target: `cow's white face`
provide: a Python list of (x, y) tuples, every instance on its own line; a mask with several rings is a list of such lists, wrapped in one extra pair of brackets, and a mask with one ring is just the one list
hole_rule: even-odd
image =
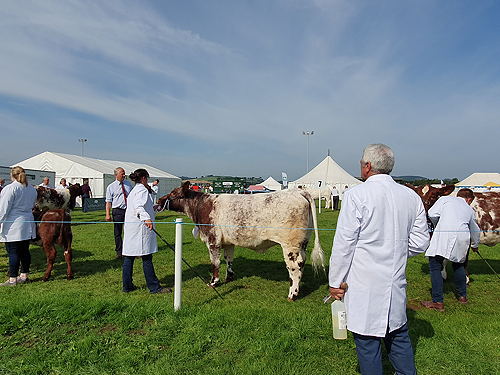
[(36, 187), (37, 192), (37, 196), (36, 207), (42, 211), (46, 210), (61, 209), (67, 209), (71, 198), (70, 191), (66, 189), (62, 190), (58, 190), (49, 188), (40, 187)]

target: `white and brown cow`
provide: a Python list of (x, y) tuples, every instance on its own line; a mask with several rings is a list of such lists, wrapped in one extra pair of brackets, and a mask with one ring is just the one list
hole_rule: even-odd
[(54, 189), (36, 186), (37, 194), (37, 198), (33, 212), (34, 217), (40, 223), (37, 223), (37, 232), (38, 236), (37, 240), (42, 247), (46, 255), (47, 261), (47, 267), (42, 280), (47, 281), (50, 277), (57, 252), (55, 246), (58, 245), (62, 247), (67, 265), (67, 279), (73, 279), (73, 273), (71, 265), (72, 259), (72, 252), (71, 248), (72, 238), (71, 222), (70, 210), (74, 209), (76, 202), (76, 198), (82, 194), (82, 189), (79, 184), (75, 184), (66, 189)]
[(494, 246), (500, 242), (500, 192), (483, 192), (481, 193), (474, 193), (475, 198), (471, 205), (475, 212), (476, 216), (476, 220), (481, 230), (480, 243), (489, 246)]
[(317, 199), (320, 205), (322, 200), (325, 200), (325, 209), (328, 209), (332, 207), (331, 191), (330, 187), (326, 186), (319, 188), (314, 187), (310, 186), (300, 185), (297, 188), (308, 192), (315, 201)]
[[(489, 246), (494, 246), (500, 242), (500, 192), (474, 192), (475, 200), (470, 204), (475, 213), (475, 217), (481, 231), (480, 239), (480, 243)], [(446, 185), (440, 188), (427, 185), (417, 187), (407, 184), (407, 186), (413, 189), (421, 198), (427, 212), (441, 196), (454, 195), (455, 185)]]
[(47, 267), (43, 277), (43, 281), (48, 281), (51, 275), (57, 254), (56, 245), (60, 246), (63, 250), (67, 268), (66, 274), (69, 281), (73, 278), (72, 263), (72, 241), (71, 218), (69, 211), (61, 209), (54, 209), (42, 212), (38, 211), (34, 212), (35, 220), (40, 221), (37, 225), (37, 233), (38, 237), (35, 241), (42, 247), (46, 256), (47, 263)]
[(163, 207), (168, 203), (170, 210), (184, 213), (192, 219), (198, 226), (200, 238), (208, 246), (212, 267), (211, 286), (216, 286), (219, 281), (220, 253), (223, 249), (227, 265), (226, 281), (234, 280), (234, 272), (232, 268), (235, 245), (263, 252), (275, 245), (281, 245), (289, 274), (290, 284), (288, 299), (292, 301), (298, 297), (300, 283), (306, 259), (306, 249), (311, 233), (309, 228), (313, 227), (315, 232), (315, 241), (312, 253), (312, 262), (315, 268), (323, 268), (323, 252), (319, 240), (314, 202), (309, 193), (296, 189), (254, 195), (208, 194), (189, 190), (190, 183), (186, 182), (180, 187), (175, 189), (169, 194), (159, 199), (159, 206)]
[[(480, 243), (489, 246), (494, 246), (500, 242), (500, 192), (484, 192), (480, 193), (476, 192), (474, 194), (475, 198), (471, 204), (475, 214), (475, 218), (481, 231), (480, 236)], [(416, 191), (423, 201), (426, 211), (436, 202), (439, 197), (454, 194), (455, 185), (449, 185), (439, 188), (428, 185), (416, 187), (406, 184), (415, 191)], [(446, 265), (446, 261), (443, 265), (442, 275), (445, 280), (447, 278)], [(467, 275), (467, 281), (469, 280)]]
[(430, 185), (414, 186), (410, 184), (404, 184), (408, 187), (415, 191), (421, 198), (423, 202), (426, 213), (440, 197), (450, 195), (455, 189), (455, 185), (447, 185), (440, 187), (434, 187)]
[(74, 210), (76, 203), (76, 198), (82, 195), (82, 189), (79, 183), (71, 185), (68, 189), (55, 189), (36, 186), (37, 194), (36, 208), (40, 211), (55, 209)]

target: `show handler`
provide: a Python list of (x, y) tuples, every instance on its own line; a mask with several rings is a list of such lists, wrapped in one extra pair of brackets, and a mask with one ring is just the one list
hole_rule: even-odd
[[(11, 169), (11, 177), (12, 183), (6, 186), (2, 191), (0, 198), (0, 242), (5, 242), (5, 246), (9, 257), (9, 280), (1, 284), (0, 286), (14, 286), (19, 283), (25, 283), (28, 279), (28, 275), (31, 262), (31, 255), (29, 251), (30, 240), (36, 237), (36, 228), (32, 211), (36, 201), (37, 193), (34, 187), (28, 184), (25, 171), (22, 167), (17, 166)], [(18, 276), (19, 266), (21, 271), (20, 277)]]
[(151, 193), (148, 183), (149, 173), (144, 169), (138, 169), (128, 176), (136, 184), (128, 196), (127, 207), (125, 214), (124, 234), (122, 256), (123, 254), (123, 292), (135, 291), (136, 287), (133, 283), (132, 277), (134, 261), (136, 257), (142, 257), (144, 275), (146, 280), (147, 286), (151, 293), (165, 293), (170, 292), (170, 288), (162, 288), (155, 273), (152, 261), (152, 254), (158, 251), (156, 235), (153, 230), (155, 226), (153, 222), (155, 215)]
[(480, 238), (480, 229), (475, 220), (475, 214), (470, 205), (474, 199), (474, 192), (469, 189), (462, 189), (457, 192), (457, 197), (449, 196), (440, 197), (428, 212), (428, 216), (435, 226), (434, 232), (428, 249), (425, 255), (429, 257), (429, 264), (432, 288), (432, 301), (424, 301), (420, 303), (425, 307), (439, 311), (444, 311), (443, 287), (443, 279), (441, 274), (444, 259), (451, 260), (454, 272), (454, 280), (459, 302), (464, 304), (468, 302), (466, 290), (466, 277), (464, 265), (470, 245), (473, 251), (477, 251)]
[[(395, 182), (389, 175), (394, 165), (394, 154), (388, 146), (381, 144), (372, 144), (365, 148), (361, 162), (361, 175), (365, 182), (345, 191), (333, 244), (329, 273), (330, 295), (337, 300), (345, 296), (347, 319), (347, 329), (353, 333), (361, 374), (382, 375), (381, 343), (383, 339), (390, 360), (397, 374), (416, 374), (413, 351), (409, 336), (406, 312), (406, 265), (408, 257), (424, 252), (429, 243), (426, 215), (422, 202), (418, 195), (410, 189)], [(348, 285), (348, 290), (342, 285), (345, 281)]]

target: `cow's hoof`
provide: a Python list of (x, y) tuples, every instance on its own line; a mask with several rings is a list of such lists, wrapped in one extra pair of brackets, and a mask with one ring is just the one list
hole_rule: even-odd
[(43, 276), (42, 281), (45, 282), (49, 281), (49, 278), (47, 277), (48, 278), (44, 277)]
[(220, 281), (215, 281), (217, 282), (211, 282), (206, 285), (210, 287), (213, 288), (217, 287), (221, 285)]
[(72, 274), (71, 275), (67, 275), (67, 280), (72, 280), (74, 277)]
[(288, 301), (290, 302), (294, 302), (297, 298), (297, 295), (293, 295), (292, 297), (288, 297)]
[(233, 274), (228, 274), (226, 277), (225, 283), (226, 281), (226, 283), (231, 282), (235, 280), (235, 275)]

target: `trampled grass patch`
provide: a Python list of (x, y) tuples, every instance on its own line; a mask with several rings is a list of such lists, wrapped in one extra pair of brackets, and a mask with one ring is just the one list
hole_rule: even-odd
[[(115, 260), (112, 224), (73, 225), (75, 280), (66, 281), (64, 258), (59, 254), (51, 282), (40, 281), (46, 264), (40, 247), (32, 246), (32, 284), (0, 289), (0, 373), (11, 374), (269, 374), (357, 374), (357, 363), (352, 335), (345, 342), (332, 339), (329, 306), (322, 304), (322, 297), (328, 293), (326, 275), (314, 275), (309, 262), (306, 266), (299, 301), (287, 302), (288, 277), (280, 247), (275, 247), (263, 254), (240, 248), (236, 248), (234, 267), (238, 280), (219, 287), (223, 300), (201, 282), (192, 270), (184, 267), (183, 307), (178, 313), (173, 313), (173, 295), (150, 295), (146, 290), (140, 260), (135, 264), (134, 281), (141, 289), (129, 294), (121, 293), (121, 260)], [(473, 280), (468, 290), (470, 303), (464, 306), (454, 300), (452, 283), (446, 283), (445, 314), (419, 309), (419, 301), (430, 298), (430, 283), (426, 257), (419, 256), (410, 260), (408, 266), (408, 313), (411, 335), (415, 347), (417, 367), (420, 374), (500, 374), (499, 319), (499, 281), (482, 260), (472, 253), (469, 267)], [(209, 256), (204, 244), (191, 236), (192, 226), (185, 225), (183, 256), (203, 277), (209, 278)], [(173, 286), (173, 253), (159, 240), (160, 252), (153, 257), (156, 270), (162, 284)], [(481, 247), (480, 252), (496, 270), (500, 270), (500, 244), (493, 248)], [(337, 214), (329, 210), (319, 215), (319, 226), (323, 229), (335, 229)], [(74, 221), (104, 221), (104, 212), (86, 213), (75, 211), (72, 216)], [(320, 231), (321, 242), (326, 256), (330, 254), (334, 231)], [(158, 225), (159, 232), (170, 242), (174, 243), (174, 226), (168, 223)], [(6, 250), (0, 249), (0, 273), (5, 275), (7, 268)], [(168, 211), (159, 215), (158, 220), (172, 222), (178, 215)], [(386, 364), (387, 374), (391, 373), (390, 365)]]

